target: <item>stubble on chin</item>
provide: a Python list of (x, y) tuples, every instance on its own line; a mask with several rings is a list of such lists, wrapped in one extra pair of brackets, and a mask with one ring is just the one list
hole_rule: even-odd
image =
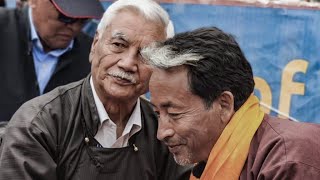
[(192, 153), (189, 151), (188, 151), (185, 156), (180, 156), (173, 154), (175, 162), (180, 165), (184, 166), (193, 164), (191, 160), (192, 158)]

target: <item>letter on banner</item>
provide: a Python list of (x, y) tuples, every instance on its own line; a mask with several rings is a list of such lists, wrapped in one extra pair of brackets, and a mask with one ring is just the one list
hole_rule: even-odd
[[(306, 60), (300, 59), (295, 59), (287, 64), (283, 71), (281, 83), (281, 87), (279, 105), (279, 111), (285, 114), (289, 115), (291, 99), (292, 94), (304, 95), (305, 91), (305, 84), (303, 83), (297, 82), (293, 82), (293, 77), (297, 72), (301, 72), (305, 74), (308, 66), (308, 62)], [(284, 117), (280, 115), (279, 115), (279, 117)]]

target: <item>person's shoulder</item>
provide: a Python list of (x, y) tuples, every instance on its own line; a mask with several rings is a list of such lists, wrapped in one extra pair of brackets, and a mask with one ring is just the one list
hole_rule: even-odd
[[(268, 127), (277, 134), (287, 138), (302, 137), (306, 136), (307, 137), (311, 135), (309, 132), (315, 132), (320, 135), (320, 124), (317, 124), (305, 122), (297, 122), (292, 120), (275, 117), (268, 115), (267, 114), (263, 122), (264, 126)], [(296, 133), (298, 132), (304, 132), (302, 133)]]
[(305, 163), (312, 165), (314, 167), (320, 167), (320, 156), (314, 157), (314, 153), (320, 149), (320, 143), (318, 139), (320, 136), (320, 124), (316, 124), (303, 122), (296, 122), (291, 120), (272, 117), (267, 115), (261, 126), (265, 133), (259, 135), (262, 137), (260, 142), (266, 147), (268, 143), (268, 145), (273, 146), (273, 152), (276, 153), (282, 152), (284, 157), (286, 161), (290, 161), (294, 162)]
[(287, 146), (295, 145), (299, 146), (300, 145), (305, 144), (305, 142), (310, 142), (312, 146), (316, 146), (320, 148), (320, 143), (316, 143), (316, 137), (320, 137), (320, 124), (316, 124), (303, 122), (296, 122), (288, 119), (284, 119), (268, 115), (264, 115), (266, 116), (258, 129), (257, 133), (257, 137), (261, 137), (259, 141), (280, 142)]
[[(76, 96), (80, 95), (81, 88), (85, 79), (81, 79), (81, 80), (57, 87), (51, 91), (41, 96), (39, 96), (30, 101), (29, 103), (34, 104), (36, 104), (41, 107), (46, 107), (44, 106), (51, 104), (49, 103), (54, 103), (57, 101), (66, 100), (72, 98), (76, 98)], [(65, 102), (60, 102), (63, 103)]]
[(20, 123), (24, 123), (31, 124), (35, 121), (42, 120), (43, 122), (43, 118), (52, 118), (53, 116), (57, 117), (61, 116), (63, 112), (67, 111), (67, 109), (74, 105), (76, 102), (80, 101), (80, 93), (82, 85), (84, 80), (79, 81), (75, 82), (62, 86), (60, 86), (49, 92), (43, 95), (34, 98), (24, 103), (16, 112), (10, 120), (10, 124), (15, 122)]
[(86, 81), (88, 77), (83, 79), (82, 79), (71, 83), (60, 86), (57, 87), (45, 95), (47, 95), (49, 97), (56, 97), (63, 96), (71, 94), (74, 94), (75, 96), (75, 92), (77, 92), (81, 90), (80, 88), (82, 87), (84, 82)]

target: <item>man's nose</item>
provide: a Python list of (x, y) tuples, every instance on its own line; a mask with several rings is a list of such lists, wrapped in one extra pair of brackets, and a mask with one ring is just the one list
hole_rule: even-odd
[(133, 72), (137, 71), (138, 67), (137, 68), (140, 58), (139, 60), (139, 55), (137, 51), (133, 50), (129, 50), (127, 54), (126, 52), (120, 60), (119, 59), (118, 66), (128, 72)]
[(163, 119), (159, 118), (158, 122), (157, 139), (159, 139), (161, 141), (165, 140), (166, 138), (171, 137), (174, 135), (174, 130), (171, 124), (167, 121)]

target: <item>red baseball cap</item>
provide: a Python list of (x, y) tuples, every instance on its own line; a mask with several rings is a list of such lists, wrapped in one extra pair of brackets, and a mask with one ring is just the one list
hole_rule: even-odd
[(64, 15), (68, 17), (75, 18), (90, 18), (100, 19), (104, 13), (104, 9), (99, 0), (51, 0), (57, 9)]

